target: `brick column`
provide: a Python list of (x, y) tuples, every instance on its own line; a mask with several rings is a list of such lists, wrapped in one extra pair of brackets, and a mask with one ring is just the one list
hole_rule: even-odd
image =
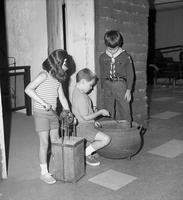
[[(147, 101), (146, 92), (146, 63), (147, 59), (148, 39), (148, 14), (149, 6), (147, 0), (140, 0), (142, 1), (134, 0), (101, 0), (99, 1), (95, 1), (95, 28), (96, 54), (95, 58), (96, 64), (96, 72), (100, 77), (99, 70), (99, 65), (98, 58), (101, 53), (105, 48), (103, 38), (106, 31), (112, 29), (119, 30), (122, 34), (124, 39), (124, 43), (123, 47), (132, 57), (134, 63), (136, 79), (135, 82), (135, 86), (133, 95), (134, 99), (132, 104), (133, 116), (134, 121), (141, 123), (146, 124), (147, 114), (147, 106), (146, 99)], [(99, 107), (102, 106), (102, 98), (100, 86), (98, 88), (97, 102)]]

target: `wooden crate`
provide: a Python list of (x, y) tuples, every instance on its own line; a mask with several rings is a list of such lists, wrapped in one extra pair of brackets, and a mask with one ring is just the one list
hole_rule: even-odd
[(62, 144), (62, 142), (54, 143), (52, 144), (53, 164), (53, 168), (54, 168), (53, 172), (53, 176), (54, 176), (56, 180), (67, 182), (77, 182), (81, 177), (85, 175), (85, 165), (84, 154), (85, 156), (84, 149), (84, 139), (80, 137), (76, 137), (70, 136), (72, 137), (64, 137), (64, 140)]

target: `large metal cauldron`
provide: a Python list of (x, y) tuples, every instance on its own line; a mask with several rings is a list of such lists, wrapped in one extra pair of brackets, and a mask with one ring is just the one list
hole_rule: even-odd
[(141, 128), (137, 126), (132, 124), (132, 128), (128, 127), (125, 128), (123, 123), (112, 120), (110, 121), (101, 121), (102, 127), (103, 128), (99, 128), (100, 131), (110, 136), (111, 138), (111, 142), (105, 147), (97, 151), (101, 156), (112, 159), (117, 159), (130, 158), (139, 152), (142, 146), (142, 142), (141, 133), (140, 135)]

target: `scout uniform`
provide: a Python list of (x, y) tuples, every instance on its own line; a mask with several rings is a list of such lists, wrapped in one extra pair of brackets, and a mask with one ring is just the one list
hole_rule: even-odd
[(129, 122), (133, 121), (132, 120), (131, 117), (130, 104), (124, 98), (127, 89), (132, 90), (133, 83), (134, 79), (134, 71), (132, 61), (130, 56), (126, 51), (121, 48), (119, 48), (117, 52), (113, 54), (112, 54), (107, 50), (102, 54), (101, 55), (99, 59), (100, 65), (101, 86), (104, 90), (104, 108), (106, 108), (111, 114), (115, 119), (121, 120), (125, 120)]

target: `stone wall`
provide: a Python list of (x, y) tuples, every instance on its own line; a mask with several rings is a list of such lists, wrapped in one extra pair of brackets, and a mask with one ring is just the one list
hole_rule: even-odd
[[(66, 3), (66, 8), (67, 34), (67, 50), (73, 57), (76, 64), (76, 71), (73, 75), (72, 74), (69, 91), (70, 89), (70, 99), (72, 96), (72, 92), (74, 88), (75, 84), (75, 76), (77, 72), (81, 69), (86, 67), (89, 68), (93, 71), (95, 71), (94, 64), (94, 30), (94, 0), (67, 0)], [(94, 89), (90, 96), (94, 104), (95, 106), (96, 104), (96, 89)]]
[[(96, 27), (95, 25), (96, 55), (96, 72), (100, 77), (99, 70), (99, 65), (98, 58), (101, 53), (105, 48), (103, 39), (104, 35), (107, 30), (114, 29), (119, 30), (122, 34), (124, 39), (124, 43), (123, 47), (132, 57), (134, 63), (135, 71), (136, 78), (134, 91), (133, 95), (134, 99), (132, 104), (133, 116), (134, 120), (141, 123), (146, 124), (147, 114), (147, 106), (146, 99), (147, 101), (146, 92), (146, 63), (147, 59), (148, 39), (148, 17), (149, 5), (147, 0), (99, 0), (95, 0), (95, 19)], [(102, 93), (100, 87), (98, 87), (98, 99), (97, 97), (98, 106), (102, 106)]]
[(1, 86), (0, 89), (0, 181), (3, 177), (3, 179), (6, 178), (7, 178), (6, 163), (5, 147), (4, 132), (3, 118), (2, 107), (1, 92)]
[(22, 0), (6, 0), (5, 3), (7, 35), (8, 55), (10, 57), (15, 57), (17, 66), (30, 65), (31, 67), (31, 79), (35, 78), (42, 68), (42, 64), (43, 60), (47, 57), (48, 48), (47, 41), (47, 32), (46, 9), (46, 0), (30, 0), (26, 1)]
[[(0, 161), (0, 181), (2, 178), (2, 163)], [(1, 154), (2, 150), (0, 150), (0, 160), (2, 160), (2, 154), (1, 156), (2, 152)]]

